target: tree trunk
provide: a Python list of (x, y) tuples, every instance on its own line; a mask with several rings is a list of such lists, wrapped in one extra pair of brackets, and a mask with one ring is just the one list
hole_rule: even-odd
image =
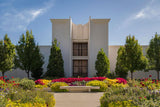
[(157, 71), (157, 80), (159, 80), (159, 71)]
[(29, 71), (27, 71), (28, 77), (29, 80)]
[(133, 80), (133, 72), (131, 70), (131, 80)]

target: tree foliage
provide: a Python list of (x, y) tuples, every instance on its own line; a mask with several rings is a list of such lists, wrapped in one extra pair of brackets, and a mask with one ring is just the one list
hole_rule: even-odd
[(126, 64), (126, 59), (125, 48), (121, 46), (118, 51), (118, 53), (116, 65), (115, 71), (117, 76), (123, 78), (125, 78), (126, 79), (128, 74), (128, 70), (126, 66), (127, 62)]
[(149, 45), (149, 47), (147, 51), (147, 57), (149, 61), (149, 70), (156, 70), (157, 72), (157, 80), (159, 80), (159, 76), (160, 66), (160, 35), (159, 35), (156, 33), (154, 38), (151, 39)]
[(43, 67), (42, 67), (44, 63), (44, 58), (42, 54), (41, 54), (38, 46), (36, 46), (34, 52), (33, 57), (34, 55), (34, 60), (32, 64), (31, 71), (31, 76), (36, 79), (42, 78), (41, 77), (41, 76), (43, 73)]
[[(21, 36), (17, 46), (16, 45), (17, 54), (15, 62), (16, 66), (17, 67), (23, 70), (27, 73), (28, 79), (30, 75), (31, 70), (32, 72), (32, 77), (37, 78), (41, 76), (43, 72), (42, 71), (42, 66), (44, 62), (43, 61), (43, 57), (40, 53), (39, 50), (38, 45), (35, 44), (35, 41), (33, 36), (32, 31), (30, 33), (27, 29), (26, 34), (27, 35), (22, 34), (22, 36)], [(37, 72), (37, 76), (36, 74)]]
[(136, 40), (134, 36), (130, 37), (132, 36), (127, 36), (125, 45), (124, 49), (125, 47), (126, 65), (127, 69), (131, 72), (131, 79), (133, 79), (133, 72), (135, 72), (137, 70), (144, 70), (147, 66), (148, 62), (147, 57), (146, 59), (144, 55), (143, 57), (142, 47), (138, 44), (138, 40)]
[(14, 63), (13, 63), (15, 56), (15, 47), (13, 43), (12, 45), (10, 38), (9, 40), (7, 33), (4, 38), (4, 40), (0, 40), (0, 72), (1, 70), (3, 77), (6, 71), (8, 71), (12, 70), (13, 66), (14, 68)]
[(55, 40), (52, 42), (52, 46), (50, 50), (49, 62), (47, 67), (47, 71), (45, 75), (45, 76), (50, 77), (64, 77), (64, 63), (60, 47), (59, 46), (59, 42), (58, 44), (57, 39), (53, 39)]
[(110, 74), (110, 65), (109, 60), (104, 51), (102, 50), (104, 49), (100, 49), (100, 50), (97, 55), (97, 59), (95, 63), (95, 69), (97, 70), (97, 74), (96, 72), (97, 76), (104, 76), (108, 74), (109, 72)]

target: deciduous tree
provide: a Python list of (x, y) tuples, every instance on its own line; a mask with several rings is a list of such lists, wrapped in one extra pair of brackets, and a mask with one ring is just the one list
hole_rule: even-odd
[(144, 55), (143, 57), (142, 47), (138, 44), (138, 40), (136, 40), (134, 36), (127, 36), (125, 45), (124, 49), (125, 48), (126, 65), (127, 69), (131, 72), (131, 79), (133, 79), (133, 72), (136, 72), (138, 70), (142, 70), (146, 69), (148, 61), (146, 57)]
[(157, 80), (159, 80), (159, 76), (160, 66), (160, 35), (159, 35), (156, 33), (154, 38), (151, 39), (149, 45), (149, 47), (147, 51), (147, 57), (149, 61), (149, 68), (148, 66), (149, 70), (156, 70), (157, 74)]
[[(38, 77), (40, 77), (42, 71), (43, 59), (42, 55), (39, 52), (38, 44), (37, 46), (35, 43), (35, 41), (33, 36), (32, 31), (30, 33), (27, 29), (26, 34), (27, 35), (22, 34), (22, 36), (21, 36), (17, 46), (16, 45), (17, 54), (15, 62), (16, 66), (17, 67), (23, 70), (27, 73), (28, 79), (30, 75), (31, 70), (33, 72), (32, 75), (32, 77), (34, 72), (34, 77), (40, 76)], [(37, 72), (37, 76), (35, 76), (35, 72)]]
[(6, 71), (8, 71), (12, 70), (13, 66), (14, 68), (14, 63), (13, 63), (15, 56), (15, 47), (13, 43), (12, 45), (10, 38), (9, 40), (7, 33), (4, 38), (4, 40), (0, 40), (0, 71), (2, 72), (3, 78)]

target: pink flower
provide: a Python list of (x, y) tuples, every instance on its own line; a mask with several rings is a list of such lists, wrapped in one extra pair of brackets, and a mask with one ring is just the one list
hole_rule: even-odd
[(103, 80), (107, 78), (105, 77), (93, 77), (91, 78), (85, 77), (83, 78), (65, 78), (53, 79), (52, 82), (62, 82), (71, 83), (77, 81), (85, 81), (98, 80), (103, 81)]
[(127, 81), (125, 79), (121, 78), (115, 78), (119, 81), (116, 82), (119, 83), (127, 84)]

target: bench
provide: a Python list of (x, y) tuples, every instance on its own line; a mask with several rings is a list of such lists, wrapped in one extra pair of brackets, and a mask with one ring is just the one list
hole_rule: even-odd
[(71, 92), (72, 90), (72, 92), (75, 91), (73, 92), (78, 91), (86, 91), (91, 92), (91, 89), (100, 89), (100, 87), (96, 86), (60, 86), (60, 89), (66, 89)]

